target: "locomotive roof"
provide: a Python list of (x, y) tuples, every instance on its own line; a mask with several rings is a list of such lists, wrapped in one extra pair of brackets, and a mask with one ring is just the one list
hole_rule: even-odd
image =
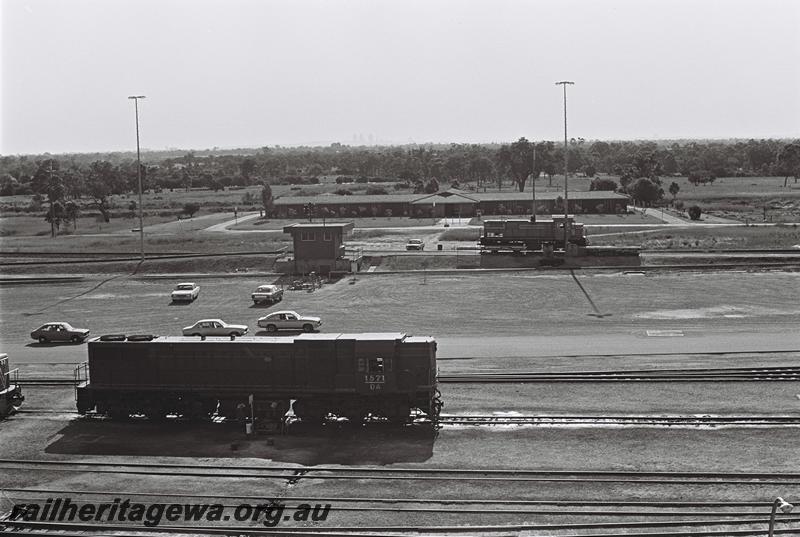
[[(297, 341), (321, 341), (346, 340), (369, 341), (391, 340), (415, 343), (434, 341), (431, 336), (408, 336), (404, 333), (398, 332), (380, 332), (378, 333), (306, 333), (290, 336), (248, 336), (236, 337), (233, 341), (227, 336), (206, 336), (205, 341), (195, 336), (156, 336), (149, 341), (167, 343), (192, 343), (223, 342), (232, 344), (239, 343), (256, 343), (291, 344)], [(102, 341), (98, 336), (88, 341), (92, 343), (147, 343), (147, 340), (133, 341)]]

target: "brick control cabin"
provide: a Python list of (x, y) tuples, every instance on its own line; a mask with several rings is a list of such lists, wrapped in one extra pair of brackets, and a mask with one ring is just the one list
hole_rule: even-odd
[(351, 260), (346, 257), (343, 241), (344, 235), (352, 231), (354, 227), (354, 223), (327, 223), (323, 224), (309, 223), (296, 223), (283, 228), (284, 233), (290, 233), (293, 239), (294, 255), (294, 272), (303, 274), (313, 272), (321, 274), (328, 274), (333, 271), (349, 271)]

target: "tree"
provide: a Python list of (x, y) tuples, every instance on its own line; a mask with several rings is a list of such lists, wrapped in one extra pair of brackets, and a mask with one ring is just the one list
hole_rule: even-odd
[(688, 181), (694, 185), (710, 183), (713, 184), (716, 178), (710, 171), (706, 170), (694, 170), (689, 172), (688, 177)]
[(86, 184), (87, 194), (92, 198), (94, 206), (99, 210), (106, 224), (110, 221), (110, 204), (109, 199), (111, 195), (122, 191), (123, 187), (123, 182), (119, 170), (109, 162), (105, 161), (96, 161), (90, 164)]
[(433, 194), (439, 191), (439, 185), (438, 181), (434, 178), (433, 178), (425, 184), (424, 188), (424, 192), (429, 194)]
[(80, 214), (80, 210), (77, 203), (72, 200), (66, 202), (64, 206), (64, 219), (69, 222), (72, 222), (73, 230), (77, 230), (77, 218)]
[(676, 182), (672, 182), (669, 187), (669, 191), (672, 196), (674, 201), (680, 189), (680, 187)]
[(634, 200), (638, 201), (646, 206), (649, 206), (663, 197), (664, 193), (663, 189), (649, 179), (644, 177), (638, 179), (629, 186), (628, 192)]
[(689, 215), (691, 220), (699, 220), (701, 215), (701, 209), (699, 206), (695, 205), (690, 207), (689, 207), (687, 211)]
[(271, 189), (269, 185), (265, 183), (262, 188), (261, 194), (262, 204), (264, 208), (265, 214), (266, 217), (270, 217), (274, 209), (274, 201)]
[(614, 180), (607, 178), (598, 178), (593, 180), (590, 184), (590, 191), (614, 191), (618, 188), (618, 184)]
[(533, 168), (533, 145), (525, 138), (523, 137), (509, 146), (503, 144), (497, 153), (497, 160), (502, 170), (510, 175), (513, 181), (517, 185), (519, 192), (523, 192), (527, 179), (532, 173), (535, 178), (538, 174)]
[[(61, 176), (59, 173), (59, 164), (57, 160), (49, 159), (41, 162), (31, 182), (32, 189), (37, 193), (42, 194), (46, 194), (49, 204), (49, 208), (45, 216), (45, 220), (51, 224), (51, 236), (55, 238), (57, 230), (60, 226), (64, 208), (62, 202), (65, 196), (65, 187)], [(54, 206), (58, 203), (58, 207)]]
[(800, 174), (800, 143), (795, 143), (787, 144), (782, 148), (777, 157), (777, 167), (778, 173), (785, 176), (784, 183), (784, 187), (786, 187), (790, 176), (795, 177), (795, 182)]
[(594, 177), (596, 174), (596, 170), (595, 166), (591, 164), (588, 164), (584, 166), (584, 172), (587, 177)]
[(249, 158), (245, 158), (240, 164), (240, 172), (245, 181), (245, 184), (249, 184), (250, 176), (256, 167), (256, 163), (253, 159)]
[(187, 215), (190, 219), (199, 211), (200, 207), (198, 203), (191, 202), (184, 204), (183, 209), (183, 213)]
[(52, 236), (55, 237), (56, 233), (64, 219), (65, 211), (63, 203), (59, 200), (51, 200), (49, 208), (45, 216), (45, 220), (51, 224), (52, 230)]

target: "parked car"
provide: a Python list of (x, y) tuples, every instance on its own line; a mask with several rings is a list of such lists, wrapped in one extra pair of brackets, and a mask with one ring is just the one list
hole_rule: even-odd
[(304, 316), (292, 311), (278, 311), (263, 317), (259, 318), (257, 323), (259, 327), (264, 328), (269, 332), (274, 332), (277, 330), (285, 329), (302, 330), (305, 332), (311, 332), (321, 326), (321, 321), (320, 317)]
[(283, 296), (283, 290), (275, 285), (261, 285), (250, 295), (255, 304), (264, 303), (273, 304), (282, 300)]
[(91, 330), (82, 328), (76, 328), (65, 322), (52, 322), (42, 325), (31, 333), (31, 338), (37, 340), (41, 343), (56, 342), (68, 342), (78, 343), (83, 342), (88, 336)]
[(406, 245), (406, 250), (417, 250), (421, 251), (424, 250), (424, 244), (423, 240), (419, 239), (409, 239)]
[(185, 283), (179, 283), (171, 293), (171, 297), (172, 301), (188, 301), (190, 302), (195, 300), (199, 297), (200, 287), (195, 283), (187, 282)]
[(246, 334), (248, 330), (248, 326), (239, 324), (230, 324), (225, 322), (220, 319), (205, 319), (197, 322), (193, 325), (183, 328), (182, 332), (184, 336), (242, 336)]

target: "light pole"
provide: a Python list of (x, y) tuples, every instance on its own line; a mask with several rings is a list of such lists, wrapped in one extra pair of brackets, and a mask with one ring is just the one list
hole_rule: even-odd
[(531, 179), (532, 203), (531, 220), (530, 218), (531, 223), (536, 223), (535, 191), (535, 179), (537, 174), (536, 171), (536, 142), (532, 142), (533, 150), (532, 164)]
[(768, 537), (774, 537), (774, 528), (777, 510), (780, 509), (782, 513), (787, 514), (791, 512), (794, 506), (786, 501), (781, 497), (777, 497), (774, 501), (772, 505), (770, 517), (769, 522), (768, 533)]
[(564, 109), (564, 193), (564, 214), (565, 218), (564, 223), (564, 250), (566, 255), (568, 236), (567, 220), (568, 216), (568, 191), (567, 187), (568, 167), (567, 115), (567, 95), (566, 91), (567, 85), (574, 85), (574, 82), (570, 81), (562, 81), (554, 83), (557, 85), (562, 85), (563, 89)]
[(140, 240), (140, 246), (141, 260), (144, 261), (145, 257), (144, 249), (143, 228), (142, 188), (141, 166), (140, 155), (139, 129), (138, 110), (138, 100), (146, 98), (145, 96), (140, 95), (138, 96), (129, 96), (128, 99), (134, 100), (135, 106), (136, 130), (137, 160), (138, 195), (139, 203), (138, 208)]

